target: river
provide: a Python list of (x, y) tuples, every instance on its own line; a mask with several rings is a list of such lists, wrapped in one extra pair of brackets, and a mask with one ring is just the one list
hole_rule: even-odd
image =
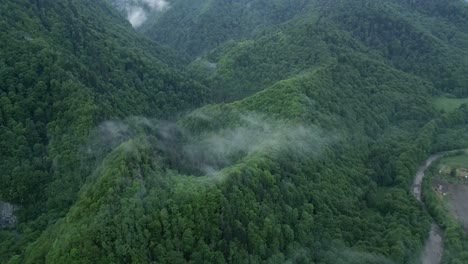
[[(421, 264), (440, 264), (443, 252), (442, 230), (436, 224), (432, 224), (430, 233), (421, 256)], [(425, 171), (430, 167), (433, 162), (442, 157), (442, 154), (436, 154), (431, 156), (425, 161), (420, 165), (415, 176), (412, 188), (412, 192), (415, 197), (419, 202), (421, 199), (422, 181), (425, 175)]]

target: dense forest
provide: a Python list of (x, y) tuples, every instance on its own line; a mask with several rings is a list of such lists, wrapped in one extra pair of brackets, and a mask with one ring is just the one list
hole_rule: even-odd
[(468, 240), (459, 223), (443, 214), (425, 181), (424, 205), (413, 198), (410, 189), (417, 166), (432, 153), (468, 147), (468, 108), (465, 103), (451, 112), (435, 108), (434, 97), (468, 98), (468, 4), (462, 0), (404, 1), (339, 0), (325, 1), (207, 0), (139, 1), (103, 0), (0, 0), (0, 194), (0, 201), (14, 205), (17, 225), (0, 229), (0, 263), (418, 263), (433, 220), (445, 230), (443, 263), (468, 263)]

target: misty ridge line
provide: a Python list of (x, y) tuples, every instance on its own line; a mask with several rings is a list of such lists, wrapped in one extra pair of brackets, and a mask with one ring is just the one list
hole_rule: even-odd
[[(88, 156), (103, 157), (126, 141), (137, 139), (144, 146), (152, 149), (165, 166), (178, 171), (183, 174), (189, 174), (198, 176), (215, 174), (224, 168), (232, 165), (247, 157), (258, 154), (265, 155), (290, 155), (296, 158), (318, 158), (326, 146), (330, 145), (337, 141), (338, 137), (332, 134), (325, 134), (319, 127), (301, 124), (296, 124), (283, 120), (277, 120), (254, 113), (238, 115), (238, 122), (230, 127), (196, 133), (176, 123), (141, 117), (131, 117), (124, 120), (104, 121), (93, 132), (85, 151)], [(217, 122), (215, 118), (202, 114), (189, 116), (193, 120)]]

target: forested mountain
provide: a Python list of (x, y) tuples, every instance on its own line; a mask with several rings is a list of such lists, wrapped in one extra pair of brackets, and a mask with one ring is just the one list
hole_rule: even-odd
[[(431, 81), (439, 91), (454, 94), (458, 96), (467, 96), (468, 73), (468, 37), (466, 5), (460, 1), (441, 1), (419, 2), (413, 6), (397, 1), (384, 1), (376, 2), (361, 0), (357, 1), (317, 1), (315, 7), (306, 16), (292, 20), (257, 36), (225, 45), (211, 52), (201, 60), (194, 62), (196, 66), (204, 66), (209, 71), (208, 80), (215, 90), (224, 89), (221, 93), (224, 97), (217, 99), (229, 101), (242, 98), (268, 86), (279, 80), (299, 74), (304, 71), (345, 57), (350, 53), (360, 53), (400, 70)], [(210, 45), (204, 42), (201, 46)]]
[(70, 205), (91, 168), (81, 165), (81, 148), (93, 127), (105, 120), (126, 117), (132, 115), (144, 115), (171, 119), (175, 112), (194, 108), (208, 100), (206, 89), (174, 69), (182, 61), (171, 53), (136, 34), (115, 12), (102, 2), (64, 1), (37, 1), (33, 4), (29, 1), (1, 1), (0, 25), (3, 29), (0, 36), (1, 119), (0, 138), (2, 161), (0, 165), (1, 175), (0, 198), (30, 208), (24, 212), (36, 215), (46, 211), (45, 203), (51, 206), (50, 210), (63, 209)]
[[(0, 200), (17, 206), (18, 226), (0, 231), (0, 263), (417, 263), (432, 221), (429, 212), (409, 192), (418, 163), (433, 152), (468, 147), (468, 110), (466, 105), (446, 114), (433, 107), (433, 95), (468, 96), (468, 5), (461, 0), (405, 1), (336, 0), (332, 1), (197, 0), (151, 1), (5, 0), (0, 3), (0, 107)], [(468, 262), (466, 237), (460, 225), (446, 227), (444, 264)]]
[(234, 40), (254, 35), (273, 26), (289, 20), (300, 14), (306, 14), (307, 9), (311, 5), (310, 1), (301, 0), (291, 1), (281, 0), (277, 1), (257, 0), (214, 1), (210, 0), (178, 0), (169, 2), (171, 7), (164, 12), (150, 17), (147, 22), (142, 25), (140, 29), (146, 36), (185, 52), (194, 57), (217, 47), (230, 40)]

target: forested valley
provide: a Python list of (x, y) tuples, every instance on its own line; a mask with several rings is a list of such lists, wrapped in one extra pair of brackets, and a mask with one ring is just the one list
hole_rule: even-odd
[(468, 263), (468, 238), (459, 222), (448, 220), (437, 207), (437, 199), (428, 193), (421, 204), (410, 191), (418, 165), (432, 153), (468, 148), (468, 105), (463, 100), (468, 97), (468, 3), (462, 0), (403, 1), (339, 0), (276, 0), (1, 0), (0, 5), (0, 225), (0, 263), (418, 263), (433, 222), (443, 222), (444, 252), (441, 263)]

